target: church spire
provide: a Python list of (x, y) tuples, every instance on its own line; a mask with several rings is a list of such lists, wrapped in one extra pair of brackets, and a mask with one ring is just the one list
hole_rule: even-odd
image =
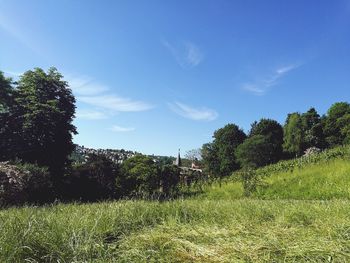
[(180, 148), (178, 151), (178, 155), (176, 161), (176, 166), (180, 167), (181, 165)]

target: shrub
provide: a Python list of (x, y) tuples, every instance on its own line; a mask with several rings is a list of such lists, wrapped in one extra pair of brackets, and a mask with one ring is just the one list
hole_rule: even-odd
[(273, 162), (274, 161), (273, 154), (273, 146), (267, 138), (261, 135), (254, 135), (243, 142), (236, 150), (235, 154), (238, 161), (241, 165), (243, 167), (257, 168)]
[(90, 155), (88, 160), (86, 163), (73, 166), (71, 173), (65, 177), (64, 186), (63, 199), (73, 200), (92, 201), (101, 200), (111, 198), (113, 198), (115, 194), (115, 182), (118, 171), (118, 166), (106, 157), (98, 155)]
[(180, 176), (180, 170), (177, 166), (171, 165), (166, 165), (162, 166), (160, 174), (161, 174), (161, 186), (163, 194), (168, 197), (173, 196), (177, 194), (179, 190)]
[(119, 196), (139, 197), (150, 197), (160, 190), (160, 183), (159, 168), (152, 158), (144, 155), (137, 155), (133, 157), (128, 159), (123, 163), (121, 168), (121, 172), (117, 178), (116, 184), (117, 192)]
[(52, 190), (52, 182), (47, 168), (38, 166), (34, 164), (17, 164), (15, 165), (4, 162), (0, 164), (0, 204), (5, 206), (10, 205), (18, 205), (26, 203), (43, 203), (51, 201), (53, 197)]

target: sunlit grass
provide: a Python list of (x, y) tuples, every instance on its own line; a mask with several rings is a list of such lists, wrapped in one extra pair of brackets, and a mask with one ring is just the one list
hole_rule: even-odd
[(268, 177), (263, 181), (267, 184), (263, 187), (259, 188), (259, 190), (254, 196), (271, 199), (277, 198), (290, 199), (322, 199), (320, 200), (336, 198), (350, 199), (350, 160), (338, 160), (334, 160), (327, 163), (317, 164), (310, 165), (304, 168), (295, 170), (292, 172), (283, 172), (274, 174)]
[(0, 244), (1, 248), (0, 262), (65, 262), (326, 262), (331, 259), (335, 262), (347, 262), (350, 258), (350, 202), (338, 200), (328, 201), (308, 201), (258, 200), (244, 199), (242, 200), (194, 200), (163, 202), (126, 201), (83, 205), (73, 204), (39, 208), (23, 208), (3, 210), (0, 214), (1, 230)]
[(233, 262), (350, 262), (350, 162), (340, 159), (316, 165), (311, 164), (293, 172), (278, 172), (263, 179), (268, 186), (260, 189), (252, 198), (242, 198), (242, 186), (236, 182), (223, 183), (221, 188), (218, 184), (207, 188), (204, 194), (187, 199), (163, 202), (139, 201), (121, 201), (90, 204), (60, 204), (44, 207), (32, 207), (12, 208), (0, 210), (0, 262)]

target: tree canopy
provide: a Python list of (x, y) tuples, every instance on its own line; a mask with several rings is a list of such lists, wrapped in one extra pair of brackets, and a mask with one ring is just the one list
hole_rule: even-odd
[[(251, 129), (249, 135), (250, 138), (259, 135), (264, 137), (265, 138), (265, 142), (270, 145), (271, 149), (267, 158), (269, 159), (271, 163), (276, 162), (282, 158), (282, 154), (283, 134), (283, 129), (281, 125), (275, 120), (270, 119), (266, 119), (262, 118), (259, 122), (255, 122), (252, 124)], [(262, 142), (261, 139), (260, 142)]]
[(214, 171), (215, 171), (219, 177), (226, 176), (232, 173), (232, 171), (237, 170), (239, 166), (234, 153), (237, 147), (246, 139), (246, 135), (243, 130), (238, 127), (237, 125), (233, 124), (228, 124), (222, 128), (215, 131), (214, 134), (214, 139), (212, 147), (213, 150), (216, 151), (217, 161), (217, 166)]
[(347, 128), (348, 124), (346, 121), (348, 117), (347, 116), (350, 112), (350, 104), (346, 102), (339, 102), (333, 104), (329, 109), (327, 113), (327, 117), (325, 120), (325, 130), (326, 140), (329, 146), (342, 145), (347, 139)]
[(266, 136), (260, 135), (255, 135), (246, 139), (242, 144), (237, 147), (235, 154), (238, 161), (242, 167), (251, 168), (256, 168), (272, 163), (275, 159), (271, 159), (275, 155), (273, 151), (274, 147), (272, 143)]

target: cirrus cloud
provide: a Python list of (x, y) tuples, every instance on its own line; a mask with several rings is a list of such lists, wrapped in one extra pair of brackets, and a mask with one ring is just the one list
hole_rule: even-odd
[(201, 51), (197, 45), (192, 42), (188, 41), (183, 41), (181, 44), (177, 45), (172, 44), (169, 42), (163, 39), (162, 43), (170, 52), (180, 66), (185, 69), (193, 68), (197, 66), (203, 61), (204, 57), (203, 53)]
[(118, 112), (134, 112), (145, 111), (155, 107), (152, 105), (142, 101), (138, 101), (127, 98), (125, 98), (112, 94), (108, 94), (110, 95), (87, 96), (77, 97), (77, 100), (93, 106)]
[(260, 96), (264, 95), (270, 88), (277, 85), (280, 79), (286, 75), (290, 72), (296, 69), (302, 65), (300, 64), (292, 64), (284, 66), (283, 66), (276, 69), (271, 73), (267, 75), (262, 78), (258, 78), (256, 81), (243, 83), (241, 86), (242, 89), (247, 91), (250, 92), (255, 95)]
[(215, 110), (204, 107), (199, 108), (195, 108), (191, 106), (179, 102), (175, 102), (173, 103), (169, 103), (168, 105), (171, 110), (177, 114), (181, 116), (192, 120), (201, 121), (211, 121), (215, 120), (218, 116), (218, 114)]
[(139, 100), (135, 100), (128, 98), (123, 97), (111, 92), (111, 89), (107, 86), (100, 83), (87, 76), (68, 76), (67, 81), (74, 94), (76, 95), (77, 101), (94, 107), (98, 109), (100, 113), (93, 112), (83, 113), (80, 114), (81, 117), (87, 119), (95, 119), (102, 118), (102, 115), (106, 116), (111, 115), (104, 112), (102, 112), (107, 110), (111, 113), (122, 112), (134, 112), (145, 111), (150, 109), (154, 107), (154, 106), (148, 103)]
[(107, 119), (108, 117), (109, 116), (105, 113), (100, 111), (92, 110), (78, 110), (76, 114), (76, 117), (79, 119), (92, 120), (96, 120)]
[(116, 125), (113, 125), (112, 128), (110, 128), (111, 131), (116, 132), (130, 132), (135, 130), (135, 128), (131, 127), (124, 127)]

